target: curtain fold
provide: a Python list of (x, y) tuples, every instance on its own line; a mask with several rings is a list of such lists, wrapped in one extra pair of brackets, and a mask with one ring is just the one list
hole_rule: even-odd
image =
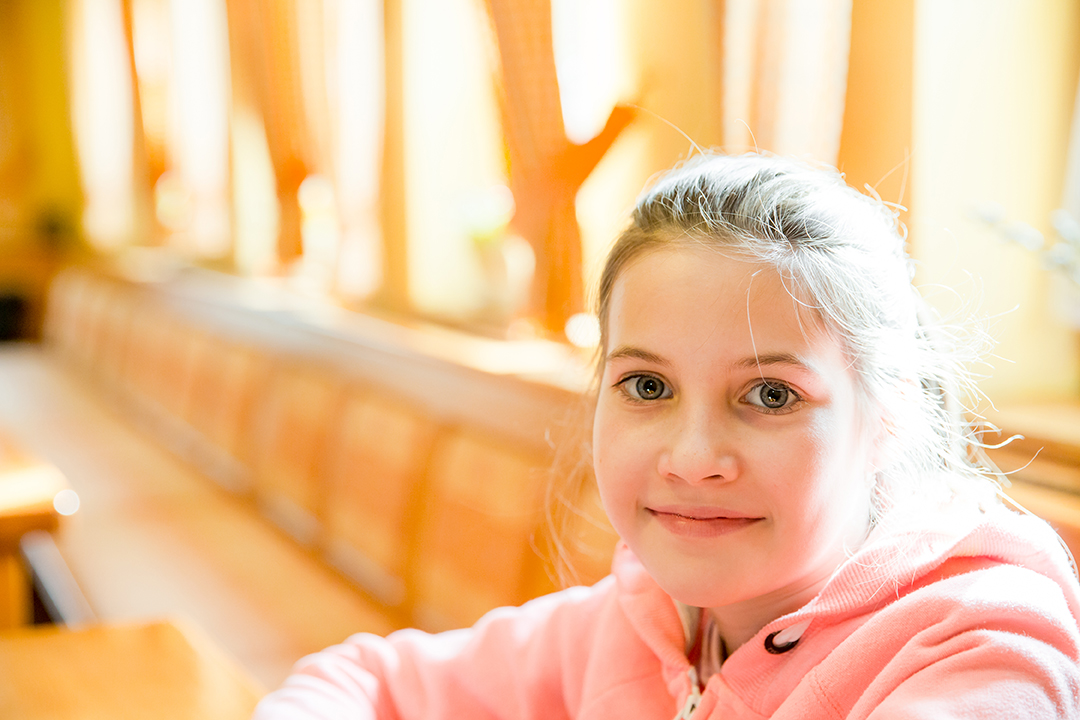
[[(837, 163), (844, 110), (850, 41), (852, 0), (712, 0), (717, 54), (722, 64), (718, 89), (709, 94), (719, 106), (719, 135), (729, 153), (757, 149), (783, 154), (798, 155), (833, 164)], [(628, 110), (616, 107), (604, 131), (590, 144), (576, 147), (565, 137), (553, 51), (550, 0), (486, 0), (500, 52), (504, 124), (509, 158), (511, 187), (517, 207), (513, 227), (530, 242), (538, 259), (530, 312), (550, 332), (560, 332), (567, 317), (582, 308), (581, 240), (575, 214), (575, 197), (582, 183), (633, 116)]]
[(590, 142), (579, 146), (566, 139), (554, 57), (550, 0), (487, 0), (487, 8), (495, 31), (501, 68), (501, 99), (509, 161), (510, 186), (515, 200), (514, 229), (530, 243), (537, 257), (529, 313), (548, 333), (561, 334), (568, 318), (584, 307), (581, 239), (576, 214), (577, 191), (621, 132), (633, 118), (630, 110), (616, 107), (603, 131)]
[(262, 117), (276, 182), (280, 214), (279, 220), (278, 261), (285, 266), (302, 255), (301, 220), (298, 194), (299, 186), (316, 165), (315, 154), (305, 113), (302, 85), (299, 43), (297, 38), (298, 18), (293, 0), (227, 0), (227, 8), (234, 94), (252, 106)]
[(121, 5), (127, 56), (131, 82), (133, 114), (133, 194), (135, 233), (134, 243), (156, 245), (162, 243), (164, 232), (157, 220), (154, 204), (154, 185), (166, 169), (165, 144), (162, 136), (147, 131), (146, 113), (148, 109), (144, 106), (142, 86), (136, 64), (133, 19), (133, 0), (122, 0)]

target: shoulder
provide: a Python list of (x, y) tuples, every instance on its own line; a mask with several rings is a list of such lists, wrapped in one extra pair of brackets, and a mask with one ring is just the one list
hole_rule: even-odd
[(1034, 568), (986, 557), (958, 556), (948, 558), (937, 568), (903, 591), (898, 600), (876, 613), (892, 622), (901, 622), (913, 632), (935, 630), (944, 637), (971, 630), (996, 630), (1040, 637), (1050, 644), (1059, 646), (1071, 656), (1080, 658), (1080, 630), (1072, 606), (1074, 588)]
[(1070, 555), (1057, 535), (1043, 520), (996, 505), (976, 512), (945, 515), (910, 532), (908, 574), (893, 577), (895, 596), (882, 600), (878, 614), (915, 632), (923, 627), (947, 633), (992, 628), (1034, 636), (1046, 635), (1044, 639), (1074, 657), (1080, 656), (1080, 588)]
[(1054, 532), (1035, 518), (995, 510), (974, 521), (959, 533), (924, 531), (913, 555), (918, 561), (905, 582), (895, 575), (889, 592), (878, 594), (868, 612), (853, 623), (858, 626), (831, 650), (810, 675), (816, 695), (850, 709), (852, 717), (862, 717), (880, 705), (898, 708), (919, 706), (956, 717), (981, 716), (960, 709), (981, 708), (993, 716), (1026, 717), (1075, 717), (1080, 711), (1080, 628), (1078, 624), (1078, 583)]
[(1072, 718), (1080, 712), (1080, 632), (1063, 588), (1055, 580), (1027, 567), (980, 558), (952, 558), (941, 566), (941, 575), (878, 611), (844, 643), (844, 661), (834, 664), (827, 677), (840, 694), (849, 689), (853, 674), (867, 672), (857, 703), (865, 708), (883, 705), (897, 709), (921, 707), (934, 716), (937, 712), (950, 717), (1005, 717)]
[(1012, 608), (1011, 612), (1028, 611), (1056, 621), (1076, 632), (1080, 621), (1080, 589), (1074, 561), (1066, 545), (1046, 522), (1030, 514), (1016, 512), (999, 505), (984, 511), (968, 530), (954, 542), (941, 544), (942, 563), (919, 584), (927, 587), (926, 597), (941, 596), (977, 612), (990, 612), (994, 608)]

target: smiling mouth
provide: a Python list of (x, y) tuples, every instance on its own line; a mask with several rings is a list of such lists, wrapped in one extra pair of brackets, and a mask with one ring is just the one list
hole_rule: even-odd
[(694, 538), (716, 537), (741, 530), (765, 519), (761, 517), (750, 517), (736, 513), (722, 513), (716, 514), (706, 511), (690, 514), (685, 511), (679, 511), (648, 508), (648, 512), (662, 528), (675, 535)]

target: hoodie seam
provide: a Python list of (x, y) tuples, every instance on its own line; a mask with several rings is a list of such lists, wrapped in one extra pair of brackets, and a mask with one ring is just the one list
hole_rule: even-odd
[(843, 720), (844, 716), (839, 705), (833, 699), (823, 686), (817, 672), (810, 672), (809, 679), (815, 695), (821, 705), (827, 709), (835, 720)]
[[(615, 684), (608, 686), (605, 690), (591, 698), (588, 704), (581, 707), (580, 714), (584, 716), (596, 706), (603, 704), (610, 695), (625, 687), (639, 683), (644, 680), (655, 680), (657, 676), (655, 670), (643, 671), (639, 674), (622, 680)], [(674, 705), (678, 704), (680, 699), (672, 695), (672, 701)]]

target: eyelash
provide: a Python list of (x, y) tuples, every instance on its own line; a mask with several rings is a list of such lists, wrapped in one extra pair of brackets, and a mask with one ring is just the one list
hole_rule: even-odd
[[(649, 403), (664, 399), (671, 397), (671, 390), (669, 385), (663, 380), (655, 375), (647, 374), (634, 374), (621, 379), (615, 385), (623, 394), (628, 400), (638, 403)], [(630, 389), (632, 381), (635, 383), (644, 380), (654, 380), (662, 386), (660, 397), (650, 398), (641, 397), (639, 392), (636, 396)]]
[[(758, 411), (767, 414), (778, 415), (792, 412), (796, 406), (803, 402), (802, 396), (788, 385), (782, 382), (774, 380), (765, 380), (756, 384), (741, 396), (740, 400), (753, 407)], [(780, 407), (772, 408), (765, 405), (758, 405), (751, 402), (747, 399), (756, 392), (760, 394), (762, 388), (768, 388), (774, 390), (782, 390), (790, 394), (791, 400)]]
[[(756, 384), (740, 397), (740, 401), (755, 408), (756, 411), (766, 414), (777, 415), (785, 414), (793, 411), (803, 400), (802, 396), (787, 384), (776, 380), (766, 380)], [(634, 374), (621, 379), (615, 385), (629, 401), (640, 403), (647, 403), (670, 398), (672, 394), (671, 389), (665, 381), (655, 375), (647, 374)], [(763, 387), (772, 390), (783, 390), (790, 396), (783, 406), (774, 408), (763, 404), (755, 404), (748, 399), (756, 392), (760, 395)], [(635, 385), (643, 380), (653, 380), (661, 385), (660, 396), (650, 398), (642, 397), (640, 392)]]

